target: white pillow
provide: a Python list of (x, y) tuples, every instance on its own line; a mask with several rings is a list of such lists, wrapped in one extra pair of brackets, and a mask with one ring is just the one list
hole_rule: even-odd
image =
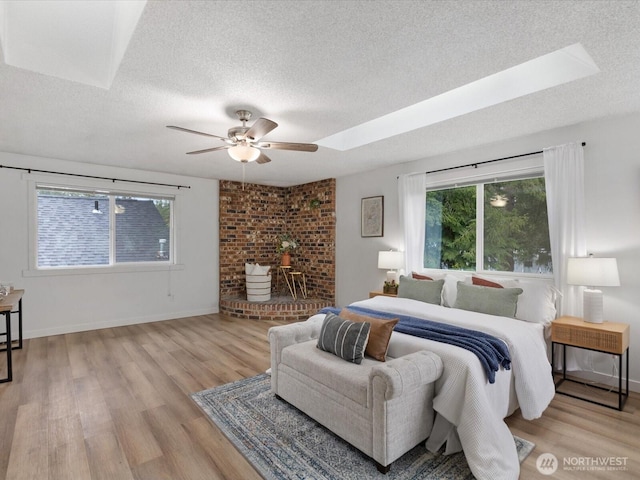
[(453, 308), (455, 304), (457, 296), (457, 282), (460, 281), (471, 283), (471, 279), (470, 275), (460, 274), (451, 274), (447, 273), (444, 278), (445, 278), (445, 283), (442, 292), (442, 305)]
[(269, 266), (260, 266), (258, 263), (254, 264), (249, 263), (245, 263), (245, 271), (246, 275), (267, 275), (271, 267)]
[(555, 319), (557, 313), (555, 303), (559, 293), (553, 285), (545, 283), (519, 280), (518, 286), (523, 289), (523, 293), (518, 297), (517, 308), (515, 318), (529, 322), (550, 325), (551, 321)]
[(256, 262), (253, 273), (255, 275), (267, 275), (271, 267), (272, 266), (261, 266), (257, 263)]

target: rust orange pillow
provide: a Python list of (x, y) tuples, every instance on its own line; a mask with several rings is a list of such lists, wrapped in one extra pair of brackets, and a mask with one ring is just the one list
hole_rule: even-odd
[(365, 350), (365, 354), (379, 361), (384, 362), (386, 358), (386, 355), (391, 334), (399, 319), (382, 319), (359, 314), (343, 308), (339, 315), (341, 318), (355, 322), (366, 322), (370, 323), (370, 328), (369, 339)]
[(504, 288), (501, 284), (484, 279), (479, 277), (473, 276), (472, 277), (472, 281), (473, 285), (486, 286), (486, 287), (499, 288)]
[(422, 275), (415, 272), (412, 272), (412, 277), (413, 279), (422, 280), (433, 280), (433, 278), (428, 276)]

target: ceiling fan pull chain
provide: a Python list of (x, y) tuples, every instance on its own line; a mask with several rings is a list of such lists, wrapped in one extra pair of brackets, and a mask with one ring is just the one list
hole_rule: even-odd
[(242, 189), (244, 192), (245, 176), (245, 171), (246, 163), (243, 162), (242, 165)]

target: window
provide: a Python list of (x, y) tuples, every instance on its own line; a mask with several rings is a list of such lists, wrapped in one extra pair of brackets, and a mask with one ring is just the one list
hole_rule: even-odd
[(120, 264), (173, 262), (173, 197), (153, 197), (146, 195), (129, 194), (36, 185), (37, 209), (37, 268), (93, 266), (106, 266)]
[(427, 192), (426, 199), (425, 258), (424, 266), (428, 268), (438, 268), (462, 270), (476, 270), (476, 186), (446, 189)]
[(544, 177), (532, 178), (482, 183), (469, 186), (432, 190), (426, 192), (426, 213), (424, 266), (428, 268), (529, 273), (538, 274), (552, 274)]

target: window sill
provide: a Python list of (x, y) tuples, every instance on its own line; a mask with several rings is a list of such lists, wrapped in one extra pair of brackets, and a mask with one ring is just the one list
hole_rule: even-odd
[(22, 272), (23, 277), (57, 276), (76, 275), (118, 274), (125, 273), (153, 272), (172, 271), (184, 270), (184, 264), (171, 264), (166, 263), (159, 265), (148, 265), (138, 264), (107, 266), (100, 267), (96, 266), (83, 267), (61, 268), (29, 269)]
[(495, 270), (464, 270), (442, 269), (426, 268), (422, 271), (416, 273), (422, 273), (426, 275), (430, 273), (437, 275), (443, 275), (450, 274), (462, 276), (467, 275), (482, 275), (488, 277), (500, 277), (518, 279), (549, 281), (549, 280), (553, 281), (554, 277), (553, 274), (544, 274), (521, 272), (493, 271)]

